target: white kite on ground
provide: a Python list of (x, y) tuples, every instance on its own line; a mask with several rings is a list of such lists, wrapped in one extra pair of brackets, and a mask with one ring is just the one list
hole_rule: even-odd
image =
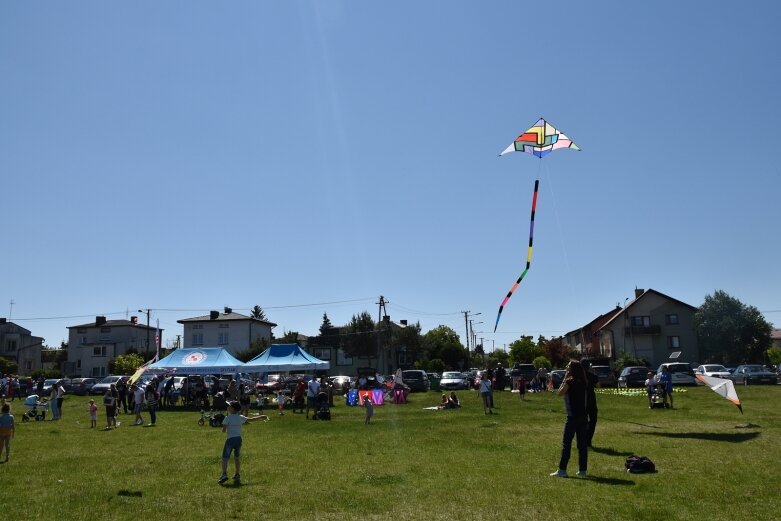
[(723, 397), (727, 399), (737, 406), (742, 413), (742, 408), (741, 403), (737, 394), (732, 380), (707, 376), (700, 374), (695, 374), (696, 378), (706, 385), (712, 390)]

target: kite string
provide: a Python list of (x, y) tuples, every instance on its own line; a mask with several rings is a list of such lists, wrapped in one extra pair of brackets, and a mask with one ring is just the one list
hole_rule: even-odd
[[(554, 189), (550, 174), (548, 165), (546, 163), (544, 170), (544, 176), (547, 182), (551, 196), (553, 208), (561, 244), (568, 279), (571, 293), (571, 298), (575, 301), (576, 292), (569, 261), (567, 249), (561, 224), (555, 196)], [(543, 161), (540, 161), (540, 168), (542, 168)]]

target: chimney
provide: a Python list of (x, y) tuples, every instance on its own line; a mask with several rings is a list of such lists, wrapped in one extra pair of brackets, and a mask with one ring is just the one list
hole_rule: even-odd
[(635, 298), (639, 298), (644, 292), (645, 291), (644, 289), (640, 289), (636, 287), (635, 290)]
[(217, 311), (210, 311), (210, 320), (214, 320), (218, 318), (219, 316), (219, 312)]
[(224, 306), (224, 314), (231, 314), (232, 312), (232, 308), (226, 306), (225, 308)]
[(4, 318), (0, 318), (0, 324), (5, 324), (7, 321), (7, 319), (3, 317)]
[(401, 321), (400, 319), (400, 324), (407, 327), (408, 323), (407, 319), (402, 319)]
[(132, 325), (137, 325), (138, 323), (138, 316), (132, 316), (130, 317)]
[(104, 316), (96, 316), (95, 322), (95, 326), (98, 327), (103, 325), (106, 324), (106, 317)]

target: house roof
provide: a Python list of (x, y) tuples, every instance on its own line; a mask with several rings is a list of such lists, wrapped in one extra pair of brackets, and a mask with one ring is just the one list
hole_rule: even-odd
[(207, 315), (177, 320), (177, 322), (182, 324), (186, 323), (209, 322), (234, 321), (249, 321), (267, 324), (274, 328), (278, 324), (265, 320), (261, 320), (231, 311), (230, 313), (219, 313), (215, 318), (211, 318), (211, 315)]
[[(99, 325), (95, 322), (71, 326), (68, 326), (67, 329), (79, 328), (100, 327), (116, 327), (127, 326), (139, 328), (143, 329), (147, 329), (147, 325), (140, 323), (134, 323), (128, 320), (107, 320), (106, 322)], [(152, 330), (157, 329), (150, 325), (148, 329)], [(161, 332), (164, 328), (160, 328)]]
[(772, 340), (781, 340), (781, 329), (772, 329), (771, 332), (770, 336)]
[(623, 308), (617, 307), (608, 312), (604, 314), (600, 315), (587, 324), (565, 334), (568, 335), (572, 335), (589, 328), (593, 331), (597, 331), (598, 330), (618, 313), (622, 312)]
[(615, 320), (617, 317), (621, 316), (622, 312), (629, 309), (634, 305), (647, 296), (647, 295), (654, 294), (661, 297), (692, 309), (692, 310), (696, 310), (697, 308), (679, 300), (674, 298), (652, 289), (644, 290), (641, 295), (637, 297), (626, 305), (623, 309), (619, 310), (620, 312), (615, 314), (612, 318), (603, 324), (600, 328), (601, 329), (605, 327)]

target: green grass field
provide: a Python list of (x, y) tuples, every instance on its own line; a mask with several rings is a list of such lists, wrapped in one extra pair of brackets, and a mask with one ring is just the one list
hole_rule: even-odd
[[(594, 450), (589, 453), (589, 478), (552, 478), (547, 475), (557, 467), (564, 416), (561, 398), (549, 393), (526, 395), (525, 403), (510, 392), (496, 393), (496, 415), (484, 415), (477, 392), (461, 392), (462, 410), (430, 411), (422, 408), (437, 404), (439, 393), (412, 394), (410, 404), (376, 406), (373, 424), (365, 427), (362, 408), (348, 407), (338, 397), (331, 422), (306, 420), (303, 415), (290, 413), (244, 426), (241, 486), (216, 484), (224, 435), (219, 428), (198, 427), (196, 410), (159, 411), (157, 427), (131, 427), (131, 415), (120, 415), (121, 427), (107, 432), (101, 406), (97, 430), (89, 428), (86, 397), (67, 396), (62, 421), (21, 423), (22, 405), (18, 401), (11, 404), (18, 423), (9, 463), (0, 464), (0, 508), (5, 519), (23, 520), (142, 519), (405, 519), (428, 520), (450, 519), (683, 520), (781, 519), (781, 413), (780, 386), (738, 388), (745, 413), (704, 387), (690, 388), (675, 394), (675, 410), (648, 410), (645, 398), (599, 394), (600, 413)], [(647, 455), (657, 464), (658, 473), (638, 475), (625, 473), (623, 460), (632, 453)], [(570, 463), (570, 475), (576, 471), (576, 450)]]

